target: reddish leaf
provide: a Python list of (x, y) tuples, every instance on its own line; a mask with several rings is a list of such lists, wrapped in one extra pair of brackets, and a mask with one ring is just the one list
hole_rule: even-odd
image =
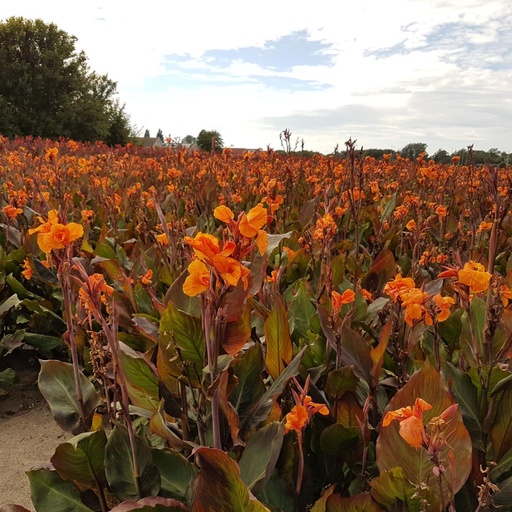
[(327, 500), (325, 512), (383, 512), (383, 510), (372, 498), (370, 494), (364, 493), (366, 494), (360, 494), (350, 497), (343, 497), (339, 494), (332, 494)]
[(251, 332), (251, 310), (250, 303), (246, 302), (242, 310), (240, 318), (235, 321), (227, 323), (224, 337), (222, 341), (222, 346), (228, 355), (235, 356), (240, 351), (250, 338)]
[(187, 507), (178, 501), (173, 499), (161, 497), (149, 497), (151, 498), (146, 498), (136, 501), (126, 501), (114, 507), (110, 512), (128, 512), (134, 510), (141, 510), (144, 512), (176, 512), (189, 510)]
[[(439, 496), (439, 486), (433, 473), (434, 465), (424, 447), (412, 448), (399, 434), (399, 428), (398, 421), (392, 421), (388, 427), (381, 427), (376, 446), (377, 463), (381, 471), (388, 470), (397, 467), (401, 467), (405, 476), (413, 485), (428, 484), (434, 495)], [(417, 398), (421, 398), (432, 405), (432, 409), (424, 412), (424, 424), (428, 423), (432, 418), (440, 416), (453, 402), (445, 384), (437, 372), (427, 360), (420, 369), (412, 375), (406, 385), (396, 393), (388, 405), (385, 412), (392, 411), (408, 406), (412, 406)], [(460, 411), (456, 410), (450, 418), (447, 427), (447, 445), (442, 449), (439, 456), (446, 469), (445, 477), (450, 481), (452, 477), (449, 462), (449, 452), (453, 452), (454, 464), (453, 479), (451, 486), (454, 494), (462, 487), (470, 474), (472, 461), (472, 446), (469, 434), (463, 423)], [(451, 492), (445, 479), (443, 487), (443, 493), (444, 503), (448, 502), (451, 496)]]
[(267, 508), (252, 496), (247, 487), (240, 478), (240, 469), (236, 462), (221, 450), (201, 447), (195, 451), (196, 461), (200, 468), (200, 472), (194, 484), (194, 492), (195, 500), (192, 510), (194, 512), (270, 512)]
[(264, 324), (264, 329), (267, 348), (265, 362), (266, 368), (268, 372), (274, 380), (281, 374), (292, 359), (292, 343), (289, 328), (287, 314), (286, 310), (280, 298), (276, 296), (274, 307)]

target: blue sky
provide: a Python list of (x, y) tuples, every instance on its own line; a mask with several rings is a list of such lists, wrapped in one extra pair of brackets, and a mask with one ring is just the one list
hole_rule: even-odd
[(14, 15), (51, 21), (78, 38), (77, 47), (86, 51), (91, 69), (108, 75), (118, 83), (119, 96), (136, 127), (155, 136), (158, 129), (173, 137), (196, 135), (202, 129), (217, 129), (223, 136), (226, 146), (280, 149), (279, 132), (289, 128), (293, 139), (304, 140), (305, 148), (328, 153), (352, 136), (360, 146), (399, 149), (411, 142), (426, 142), (429, 154), (441, 148), (451, 152), (474, 143), (475, 149), (512, 151), (512, 4), (507, 0), (394, 0), (326, 1), (313, 3), (300, 0), (245, 2), (231, 0), (147, 3), (112, 0), (90, 0), (71, 4), (60, 0), (0, 2), (0, 20)]

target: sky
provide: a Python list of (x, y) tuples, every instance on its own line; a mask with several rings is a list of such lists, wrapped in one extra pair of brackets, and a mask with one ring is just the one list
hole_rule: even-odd
[(280, 132), (291, 130), (293, 143), (304, 141), (304, 149), (330, 153), (337, 146), (341, 151), (349, 138), (357, 140), (357, 147), (399, 149), (409, 143), (424, 142), (430, 155), (442, 148), (451, 153), (474, 143), (474, 149), (512, 151), (512, 2), (508, 0), (365, 0), (269, 1), (247, 2), (239, 0), (148, 2), (93, 0), (75, 2), (56, 0), (0, 1), (0, 21), (15, 16), (51, 22), (77, 38), (76, 47), (86, 53), (91, 69), (116, 81), (119, 98), (141, 136), (147, 128), (154, 137), (160, 128), (165, 136), (176, 138), (198, 134), (201, 129), (220, 131), (226, 147), (281, 149)]

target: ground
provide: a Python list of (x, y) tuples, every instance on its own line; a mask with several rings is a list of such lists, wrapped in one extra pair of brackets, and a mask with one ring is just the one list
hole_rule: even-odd
[(36, 466), (48, 463), (57, 445), (65, 441), (69, 436), (60, 429), (54, 421), (47, 404), (37, 388), (37, 377), (39, 370), (39, 363), (36, 357), (18, 350), (6, 357), (0, 357), (0, 371), (11, 366), (16, 372), (16, 383), (12, 386), (5, 386), (0, 392), (0, 462), (0, 512), (3, 504), (20, 504), (33, 512), (34, 508), (31, 503), (29, 481), (25, 472)]

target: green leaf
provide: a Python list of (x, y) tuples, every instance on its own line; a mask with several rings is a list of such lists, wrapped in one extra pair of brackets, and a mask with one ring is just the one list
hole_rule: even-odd
[[(432, 476), (434, 465), (425, 448), (415, 448), (409, 445), (399, 434), (399, 423), (396, 419), (389, 426), (380, 428), (380, 432), (376, 445), (377, 464), (381, 471), (390, 470), (396, 467), (402, 468), (405, 477), (414, 485), (418, 486), (423, 483), (432, 481), (431, 490), (435, 496), (439, 496), (439, 488)], [(403, 407), (412, 406), (417, 398), (421, 398), (431, 405), (432, 409), (424, 412), (424, 424), (428, 423), (432, 418), (440, 416), (453, 402), (444, 382), (430, 363), (426, 360), (421, 368), (413, 374), (403, 388), (398, 391), (388, 404), (385, 413), (399, 409)], [(454, 467), (453, 478), (450, 485), (446, 482), (443, 486), (443, 500), (446, 504), (451, 496), (451, 489), (455, 494), (463, 486), (470, 473), (472, 465), (472, 446), (470, 436), (463, 422), (461, 412), (457, 409), (451, 416), (445, 427), (448, 441), (444, 446), (440, 447), (439, 460), (449, 461), (449, 451), (453, 454)], [(452, 471), (446, 471), (443, 478), (452, 479)]]
[(119, 352), (119, 356), (121, 368), (126, 380), (127, 391), (132, 404), (152, 412), (158, 407), (159, 401), (158, 379), (151, 370), (147, 361), (130, 348), (125, 345), (121, 345), (121, 349)]
[(320, 447), (323, 452), (333, 457), (341, 457), (346, 460), (352, 456), (353, 452), (359, 450), (361, 434), (359, 427), (346, 427), (338, 423), (336, 423), (325, 428), (320, 435)]
[(292, 296), (288, 306), (288, 313), (290, 317), (290, 329), (292, 333), (292, 339), (298, 343), (301, 339), (308, 340), (308, 332), (319, 332), (318, 318), (316, 316), (316, 310), (312, 302), (313, 296), (312, 292), (306, 280), (302, 279), (295, 282), (293, 287), (289, 288)]
[(54, 419), (63, 430), (76, 434), (88, 430), (94, 411), (101, 401), (100, 397), (93, 385), (83, 374), (79, 371), (79, 381), (83, 397), (86, 425), (82, 423), (74, 378), (73, 365), (68, 363), (55, 360), (40, 361), (41, 367), (38, 379), (38, 385), (41, 392), (49, 404)]
[(354, 366), (345, 366), (331, 371), (327, 375), (325, 387), (325, 392), (330, 396), (338, 400), (348, 391), (354, 391), (360, 380), (354, 375)]
[(95, 488), (98, 484), (102, 485), (106, 483), (104, 463), (105, 448), (107, 440), (105, 431), (101, 431), (83, 433), (59, 445), (51, 459), (51, 462), (61, 477), (65, 480), (71, 480), (83, 490), (88, 489)]
[(165, 497), (181, 500), (185, 499), (187, 494), (187, 490), (197, 473), (194, 465), (189, 462), (187, 458), (173, 450), (162, 450), (152, 449), (153, 460), (160, 473), (161, 479), (161, 486), (159, 494)]
[(25, 332), (23, 340), (28, 344), (33, 346), (40, 350), (44, 353), (48, 354), (54, 349), (63, 345), (63, 340), (59, 337), (47, 335), (42, 334), (30, 333)]
[(17, 294), (13, 294), (8, 298), (3, 301), (0, 305), (0, 316), (2, 316), (7, 313), (10, 309), (18, 307), (19, 305), (22, 301), (19, 299)]
[(264, 362), (261, 345), (259, 343), (254, 345), (244, 352), (238, 355), (232, 364), (235, 376), (238, 378), (238, 384), (229, 398), (236, 410), (242, 422), (245, 418), (248, 410), (254, 403), (266, 390), (262, 375), (264, 368)]
[(398, 504), (403, 504), (408, 512), (420, 512), (421, 508), (421, 501), (418, 496), (414, 497), (417, 489), (408, 481), (403, 472), (402, 468), (396, 467), (388, 471), (384, 471), (377, 477), (370, 481), (371, 493), (374, 499), (381, 504), (385, 506), (388, 510)]
[(184, 270), (174, 281), (166, 293), (164, 299), (164, 304), (172, 302), (177, 309), (190, 315), (198, 316), (200, 311), (199, 304), (199, 300), (197, 296), (191, 297), (187, 295), (183, 292), (183, 285), (189, 274), (188, 270)]
[(226, 353), (234, 357), (244, 346), (250, 340), (252, 326), (251, 323), (251, 305), (247, 300), (244, 304), (240, 318), (234, 321), (227, 322), (223, 339), (221, 341), (222, 346)]
[(326, 506), (326, 512), (385, 512), (372, 498), (371, 494), (365, 493), (367, 494), (360, 494), (350, 497), (343, 497), (339, 494), (333, 494), (327, 499)]
[(11, 368), (7, 368), (7, 369), (0, 372), (0, 386), (11, 385), (15, 384), (16, 376), (16, 372)]
[(55, 470), (43, 468), (31, 470), (26, 473), (30, 482), (31, 498), (35, 509), (40, 512), (93, 512), (81, 502), (79, 490), (70, 482), (63, 480)]
[(244, 424), (244, 428), (247, 429), (257, 425), (267, 418), (275, 399), (282, 393), (287, 384), (294, 376), (298, 375), (301, 359), (307, 347), (304, 347), (293, 359), (286, 368), (273, 383), (270, 387), (257, 401), (250, 409)]
[(373, 363), (370, 354), (371, 348), (361, 335), (357, 332), (345, 326), (341, 333), (341, 354), (344, 364), (353, 366), (353, 370), (355, 375), (364, 380), (370, 384), (372, 383), (372, 376), (371, 372)]
[(248, 440), (242, 456), (239, 461), (240, 473), (241, 478), (252, 492), (256, 494), (263, 488), (270, 477), (278, 460), (283, 442), (284, 434), (284, 427), (282, 422), (272, 422), (264, 427), (256, 431)]
[(504, 455), (512, 448), (512, 390), (506, 390), (500, 397), (496, 409), (496, 413), (492, 425), (490, 435), (492, 446), (493, 458), (494, 462), (499, 462)]
[(164, 344), (166, 340), (173, 341), (180, 347), (183, 359), (195, 365), (201, 372), (204, 365), (204, 338), (200, 319), (183, 312), (176, 307), (170, 302), (161, 320), (159, 329), (160, 337), (164, 336)]
[(117, 425), (109, 436), (106, 447), (105, 460), (105, 466), (106, 476), (110, 487), (117, 497), (123, 500), (135, 500), (149, 496), (156, 496), (160, 488), (160, 478), (158, 470), (153, 461), (150, 449), (139, 436), (135, 436), (135, 449), (138, 462), (140, 475), (138, 480), (134, 473), (133, 460), (129, 436), (125, 427)]
[(322, 496), (317, 500), (311, 509), (311, 512), (325, 512), (326, 510), (326, 503), (328, 498), (333, 494), (336, 487), (336, 483), (324, 490)]
[(274, 305), (263, 327), (267, 349), (266, 351), (265, 364), (267, 370), (274, 380), (283, 372), (287, 364), (289, 364), (292, 358), (292, 345), (289, 328), (286, 310), (282, 301), (278, 296), (276, 296)]
[(361, 287), (366, 289), (376, 295), (380, 295), (385, 285), (396, 273), (396, 262), (393, 253), (385, 246), (376, 257), (371, 267), (362, 280)]
[(240, 470), (236, 462), (230, 458), (227, 454), (220, 450), (204, 447), (200, 447), (195, 451), (196, 463), (201, 468), (194, 485), (194, 491), (195, 501), (191, 512), (270, 512), (265, 506), (251, 495), (247, 487), (240, 478)]

